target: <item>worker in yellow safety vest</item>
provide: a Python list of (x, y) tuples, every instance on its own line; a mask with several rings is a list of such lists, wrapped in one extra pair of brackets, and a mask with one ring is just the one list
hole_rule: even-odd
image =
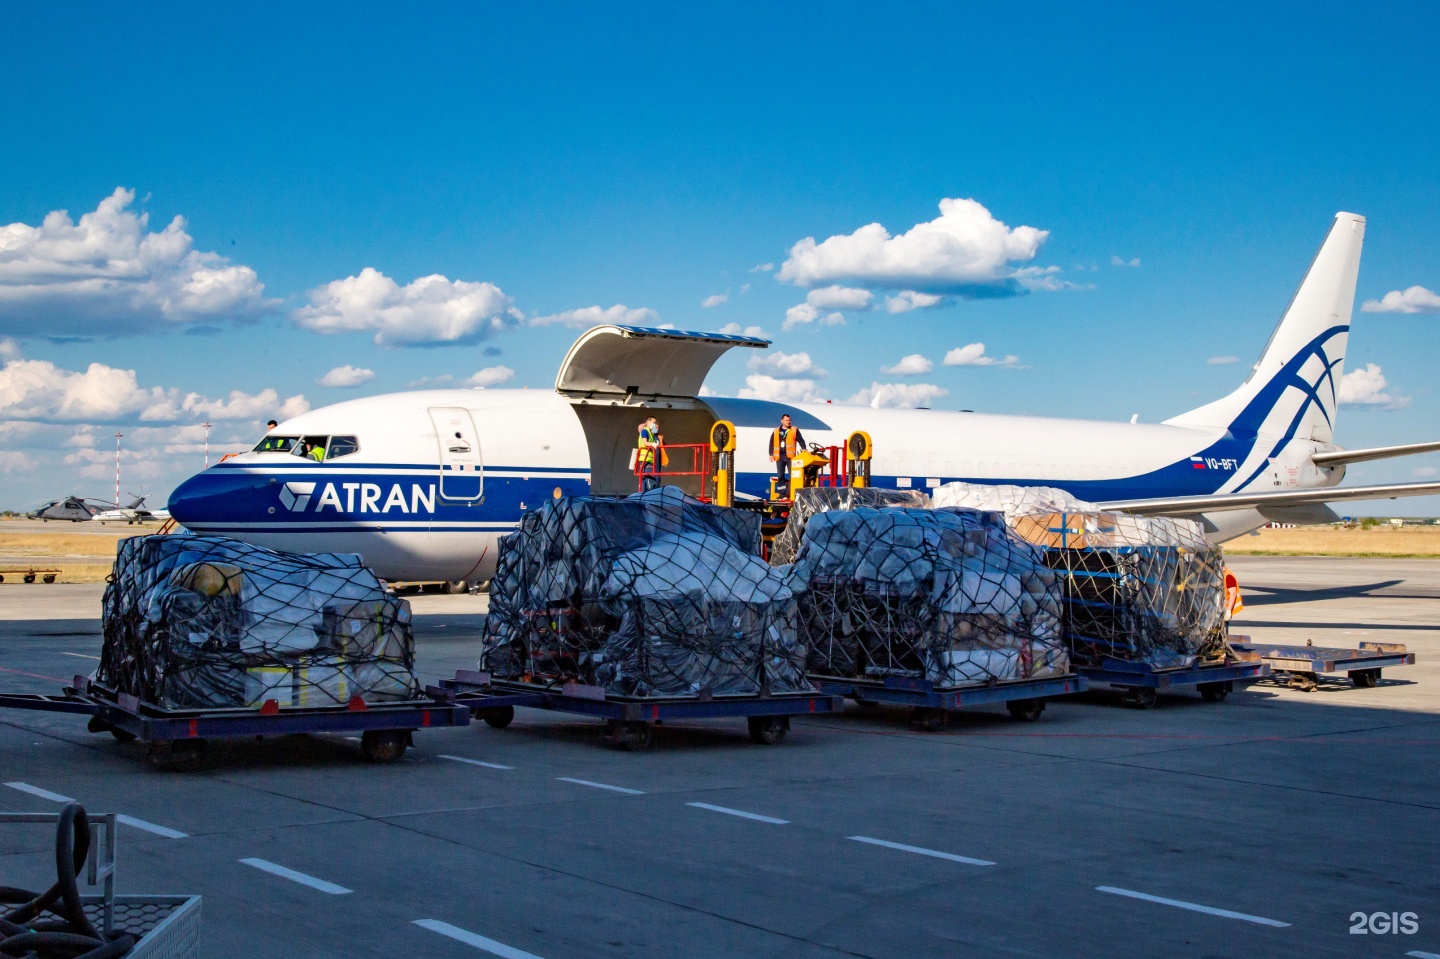
[(776, 464), (776, 489), (782, 499), (790, 499), (791, 460), (795, 457), (796, 450), (804, 445), (803, 437), (798, 428), (793, 427), (790, 415), (786, 414), (781, 416), (780, 425), (773, 431), (769, 445), (770, 460)]
[(323, 445), (305, 441), (302, 453), (317, 462), (320, 462), (324, 460), (326, 450)]
[(657, 418), (652, 415), (646, 418), (638, 428), (636, 463), (635, 471), (642, 476), (642, 490), (647, 492), (659, 486), (659, 474), (663, 465), (663, 439)]

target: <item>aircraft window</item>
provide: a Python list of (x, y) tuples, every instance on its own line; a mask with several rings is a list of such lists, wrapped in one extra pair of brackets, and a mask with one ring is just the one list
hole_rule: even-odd
[(324, 458), (329, 438), (325, 436), (305, 436), (300, 438), (291, 451), (292, 455), (310, 458), (319, 461)]
[(261, 452), (284, 453), (291, 452), (299, 437), (268, 435), (253, 448), (252, 452)]
[(330, 438), (325, 458), (328, 461), (357, 452), (359, 448), (357, 436), (334, 436)]

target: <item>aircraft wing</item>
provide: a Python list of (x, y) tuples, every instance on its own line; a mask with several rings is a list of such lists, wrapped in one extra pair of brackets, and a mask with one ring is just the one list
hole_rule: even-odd
[(1317, 453), (1312, 456), (1312, 460), (1317, 466), (1331, 467), (1353, 463), (1400, 456), (1412, 455), (1440, 450), (1440, 442), (1426, 442), (1385, 447)]
[(1272, 492), (1256, 492), (1117, 501), (1100, 504), (1103, 508), (1119, 510), (1139, 515), (1185, 516), (1208, 512), (1259, 507), (1290, 507), (1320, 505), (1347, 500), (1388, 499), (1412, 496), (1440, 494), (1440, 482), (1330, 488)]

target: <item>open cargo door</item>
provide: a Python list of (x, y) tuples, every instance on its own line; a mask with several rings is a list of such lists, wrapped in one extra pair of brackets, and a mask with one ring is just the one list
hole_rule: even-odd
[(671, 476), (660, 480), (694, 495), (700, 491), (699, 477), (677, 475), (695, 467), (690, 463), (694, 445), (707, 443), (714, 415), (698, 393), (710, 369), (725, 352), (736, 347), (764, 349), (770, 341), (757, 337), (612, 325), (592, 327), (578, 338), (561, 364), (556, 383), (557, 392), (569, 398), (585, 433), (590, 456), (592, 492), (617, 496), (636, 492), (639, 484), (628, 463), (636, 446), (638, 427), (648, 413), (656, 415), (669, 453)]
[(626, 404), (652, 402), (659, 399), (693, 400), (715, 362), (733, 347), (766, 348), (771, 342), (758, 337), (613, 325), (603, 325), (588, 330), (578, 338), (561, 364), (556, 383), (557, 392), (579, 399)]

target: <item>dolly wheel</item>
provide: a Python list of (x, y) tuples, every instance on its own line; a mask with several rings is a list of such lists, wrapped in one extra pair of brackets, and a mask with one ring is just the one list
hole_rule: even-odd
[(653, 730), (650, 724), (646, 722), (629, 722), (624, 724), (619, 736), (619, 744), (623, 749), (633, 752), (644, 752), (649, 750), (653, 743)]
[(1034, 722), (1040, 719), (1045, 707), (1043, 699), (1022, 699), (1008, 702), (1006, 705), (1012, 719), (1025, 722)]
[(513, 705), (482, 710), (479, 715), (487, 725), (496, 729), (503, 729), (509, 726), (514, 719), (515, 711)]
[(106, 722), (98, 716), (92, 716), (87, 725), (88, 731), (94, 733), (109, 732), (118, 742), (125, 743), (135, 741), (136, 735), (115, 727)]
[(1138, 709), (1149, 709), (1157, 703), (1157, 694), (1155, 689), (1147, 687), (1137, 687), (1130, 690), (1127, 697), (1129, 704)]
[(1218, 703), (1224, 701), (1231, 691), (1231, 684), (1228, 680), (1219, 682), (1210, 682), (1198, 684), (1198, 690), (1203, 699), (1207, 702)]
[(152, 743), (146, 759), (154, 768), (175, 772), (194, 772), (203, 767), (205, 753), (205, 741), (201, 739), (188, 739), (184, 740), (164, 741)]
[(753, 716), (748, 718), (749, 736), (754, 743), (765, 745), (777, 745), (784, 740), (789, 730), (789, 718), (785, 716)]
[(948, 715), (945, 709), (930, 707), (914, 707), (911, 718), (911, 723), (923, 731), (932, 732), (940, 731), (946, 726)]
[(408, 746), (408, 732), (404, 730), (367, 730), (362, 734), (361, 747), (362, 754), (371, 763), (382, 764), (395, 762), (403, 756)]
[(1367, 669), (1365, 670), (1358, 670), (1349, 672), (1349, 677), (1356, 688), (1373, 688), (1377, 685), (1381, 671), (1378, 669)]

